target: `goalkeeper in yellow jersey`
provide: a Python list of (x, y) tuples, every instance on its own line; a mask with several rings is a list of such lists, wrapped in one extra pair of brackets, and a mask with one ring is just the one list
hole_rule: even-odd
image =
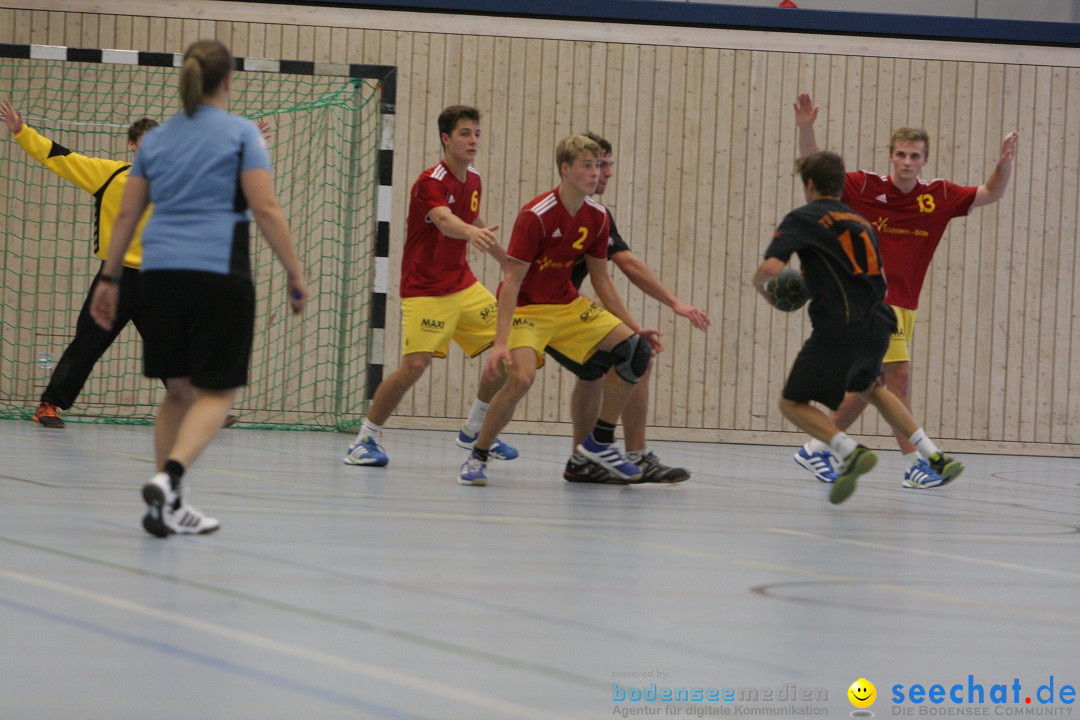
[[(89, 314), (89, 302), (97, 285), (100, 269), (92, 282), (77, 321), (74, 337), (57, 364), (32, 419), (47, 428), (61, 429), (65, 425), (59, 411), (70, 409), (81, 391), (93, 367), (130, 320), (141, 333), (139, 271), (142, 257), (141, 232), (153, 208), (149, 208), (140, 219), (132, 242), (124, 257), (120, 281), (121, 297), (113, 329), (106, 331), (96, 324)], [(104, 262), (131, 165), (128, 161), (85, 157), (44, 137), (24, 122), (21, 113), (9, 102), (0, 102), (0, 119), (12, 133), (12, 137), (28, 155), (54, 173), (91, 194), (95, 200), (93, 254)], [(150, 118), (142, 118), (131, 125), (127, 133), (128, 145), (133, 155), (138, 150), (143, 134), (160, 124)], [(233, 424), (237, 419), (230, 414), (225, 426)], [(259, 123), (265, 134), (269, 126)]]

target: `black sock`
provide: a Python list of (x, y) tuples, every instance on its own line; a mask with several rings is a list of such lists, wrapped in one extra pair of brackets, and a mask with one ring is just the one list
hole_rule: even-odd
[(477, 447), (474, 447), (471, 456), (476, 458), (483, 462), (488, 462), (489, 458), (490, 449), (481, 449)]
[(180, 487), (181, 480), (185, 470), (184, 466), (177, 461), (170, 459), (164, 463), (163, 471), (169, 476), (171, 488), (174, 492), (178, 492)]
[(607, 422), (601, 419), (598, 419), (592, 434), (595, 441), (602, 444), (608, 445), (614, 442), (615, 424)]

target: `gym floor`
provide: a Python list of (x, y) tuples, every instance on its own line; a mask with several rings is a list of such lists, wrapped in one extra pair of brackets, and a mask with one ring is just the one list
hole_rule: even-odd
[[(847, 688), (862, 677), (877, 686), (871, 710), (879, 717), (959, 708), (999, 715), (1031, 710), (1072, 712), (1062, 686), (1079, 686), (1080, 572), (1078, 565), (1080, 459), (962, 454), (968, 470), (956, 483), (934, 491), (904, 490), (899, 454), (888, 451), (846, 504), (830, 506), (823, 486), (791, 462), (793, 448), (656, 442), (660, 459), (692, 469), (693, 479), (677, 486), (568, 485), (560, 476), (570, 445), (565, 437), (507, 436), (522, 458), (489, 466), (489, 487), (469, 489), (454, 482), (465, 452), (453, 446), (453, 432), (389, 430), (383, 442), (392, 460), (387, 468), (353, 468), (340, 462), (351, 435), (310, 432), (224, 430), (187, 478), (190, 501), (223, 522), (218, 534), (161, 540), (143, 533), (140, 488), (152, 473), (151, 428), (72, 423), (53, 432), (22, 420), (0, 422), (0, 718), (260, 718), (599, 718), (645, 714), (668, 716), (847, 717), (854, 710)], [(922, 700), (910, 687), (957, 689), (963, 702)], [(1007, 701), (992, 704), (993, 685), (1007, 685)]]

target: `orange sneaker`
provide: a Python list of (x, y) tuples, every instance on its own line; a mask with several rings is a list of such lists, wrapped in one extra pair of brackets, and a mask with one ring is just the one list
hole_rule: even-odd
[(44, 427), (54, 429), (64, 429), (65, 423), (59, 413), (59, 408), (53, 404), (42, 401), (33, 414), (31, 419)]

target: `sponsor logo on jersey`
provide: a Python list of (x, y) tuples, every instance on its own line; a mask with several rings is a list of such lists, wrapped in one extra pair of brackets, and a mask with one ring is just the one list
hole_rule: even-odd
[(512, 323), (514, 327), (523, 327), (531, 329), (535, 329), (535, 323), (530, 319), (525, 317), (515, 316)]
[(483, 323), (489, 323), (496, 317), (497, 311), (497, 303), (491, 303), (480, 310), (480, 317)]
[(551, 237), (554, 238), (560, 238), (562, 237), (561, 228), (557, 228), (554, 232)]
[(452, 204), (455, 203), (455, 198), (451, 193), (448, 198), (448, 204)]
[(423, 318), (421, 321), (421, 328), (426, 331), (433, 332), (445, 330), (445, 321), (427, 318)]
[(912, 235), (916, 237), (928, 237), (930, 232), (920, 229), (897, 228), (889, 225), (888, 218), (879, 217), (873, 224), (879, 234), (898, 235)]
[(887, 197), (884, 193), (879, 195), (874, 199), (882, 203), (886, 203), (887, 201)]
[(603, 308), (592, 302), (587, 309), (579, 316), (582, 322), (588, 322), (604, 312)]
[(556, 269), (572, 267), (576, 261), (577, 258), (564, 262), (557, 262), (546, 255), (537, 261), (537, 267), (538, 271), (544, 271), (550, 269)]

